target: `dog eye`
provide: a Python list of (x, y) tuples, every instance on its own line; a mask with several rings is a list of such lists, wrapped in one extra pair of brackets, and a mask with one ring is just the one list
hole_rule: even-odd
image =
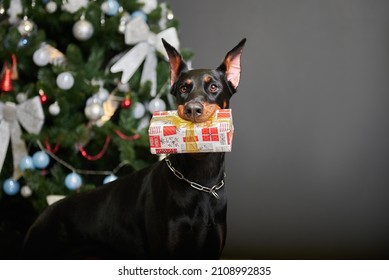
[(184, 94), (188, 92), (188, 86), (184, 85), (180, 87), (179, 90), (181, 94)]
[(218, 91), (218, 86), (215, 84), (211, 84), (209, 87), (209, 91), (212, 93), (214, 93)]

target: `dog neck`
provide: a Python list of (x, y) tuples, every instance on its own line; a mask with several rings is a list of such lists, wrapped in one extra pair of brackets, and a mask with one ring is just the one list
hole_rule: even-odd
[(188, 179), (195, 182), (206, 185), (213, 185), (220, 181), (224, 178), (225, 164), (225, 153), (200, 153), (198, 154), (173, 154), (169, 156), (173, 166), (178, 170)]

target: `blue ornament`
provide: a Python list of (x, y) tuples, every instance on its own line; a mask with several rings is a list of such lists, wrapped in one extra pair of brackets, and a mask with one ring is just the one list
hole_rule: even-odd
[(37, 168), (42, 169), (46, 168), (49, 164), (50, 160), (49, 156), (44, 152), (42, 151), (37, 151), (39, 152), (35, 152), (32, 158), (34, 166)]
[(69, 173), (65, 178), (65, 186), (70, 190), (75, 190), (81, 187), (82, 183), (82, 179), (80, 175), (74, 172), (73, 173)]
[(20, 186), (19, 182), (11, 178), (6, 180), (5, 180), (3, 184), (3, 189), (6, 194), (11, 196), (15, 195), (19, 192), (20, 188)]
[(113, 174), (111, 174), (104, 178), (103, 183), (104, 184), (106, 184), (116, 180), (118, 177)]
[(139, 11), (135, 11), (131, 14), (131, 18), (141, 17), (146, 23), (147, 19), (147, 16), (143, 11), (137, 10)]
[(102, 9), (106, 15), (113, 16), (119, 13), (120, 4), (115, 0), (106, 0), (102, 5)]
[(22, 37), (19, 41), (17, 46), (20, 48), (22, 48), (26, 46), (26, 44), (27, 46), (29, 42), (29, 38), (27, 37)]
[(35, 168), (33, 161), (33, 158), (29, 156), (24, 156), (21, 160), (19, 164), (19, 169), (23, 171), (28, 169), (30, 170), (34, 170)]

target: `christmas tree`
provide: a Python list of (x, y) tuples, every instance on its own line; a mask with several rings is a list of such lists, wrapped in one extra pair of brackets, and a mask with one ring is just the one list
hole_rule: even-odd
[[(178, 47), (177, 22), (167, 4), (151, 0), (37, 0), (33, 1), (15, 0), (2, 0), (0, 4), (0, 61), (3, 67), (0, 77), (0, 182), (1, 186), (0, 199), (12, 196), (20, 196), (29, 200), (38, 212), (48, 205), (47, 199), (55, 195), (65, 196), (90, 189), (115, 179), (122, 174), (135, 171), (159, 159), (149, 154), (147, 130), (151, 112), (168, 109), (175, 103), (169, 96), (169, 67), (162, 46), (161, 37)], [(181, 50), (185, 60), (192, 56), (189, 50)]]

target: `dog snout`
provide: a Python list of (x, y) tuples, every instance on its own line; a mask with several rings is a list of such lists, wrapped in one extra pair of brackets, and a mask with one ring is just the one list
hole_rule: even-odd
[(202, 115), (204, 110), (204, 106), (201, 103), (197, 102), (190, 102), (186, 104), (184, 110), (185, 115), (190, 119), (194, 120)]

